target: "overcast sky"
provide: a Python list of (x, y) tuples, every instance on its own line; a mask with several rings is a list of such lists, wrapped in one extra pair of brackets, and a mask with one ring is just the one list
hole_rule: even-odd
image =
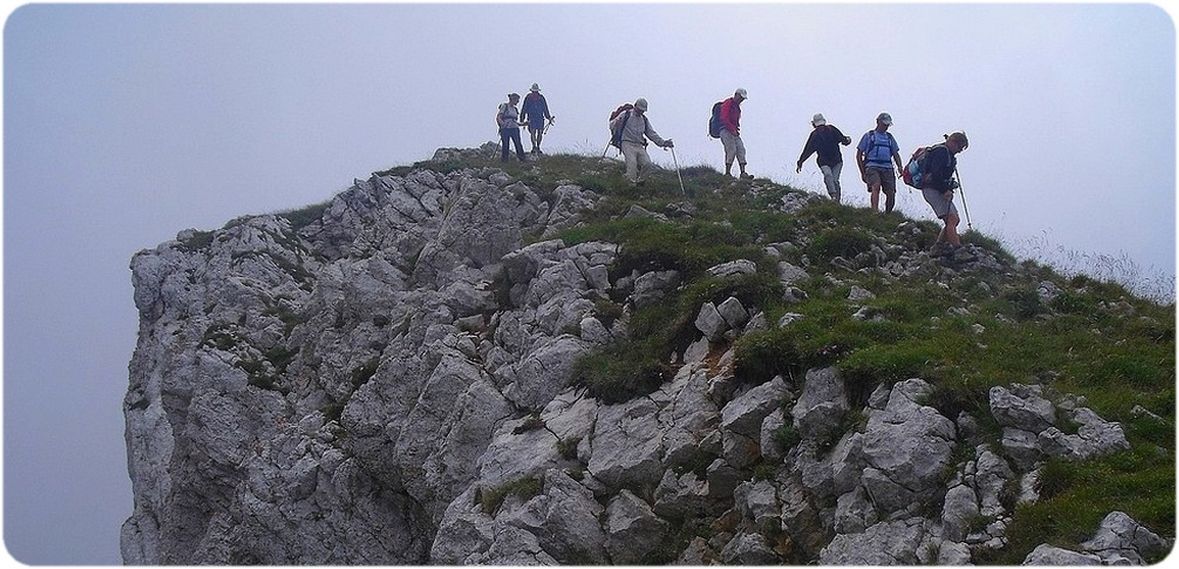
[[(1175, 43), (1173, 21), (1162, 9), (1145, 5), (605, 5), (376, 5), (324, 6), (32, 5), (10, 14), (4, 34), (4, 538), (10, 555), (32, 564), (119, 564), (118, 527), (132, 510), (120, 408), (138, 324), (127, 265), (134, 252), (172, 238), (183, 228), (213, 229), (242, 214), (271, 212), (323, 201), (371, 172), (428, 158), (438, 146), (473, 146), (496, 138), (492, 116), (505, 95), (538, 81), (557, 119), (545, 143), (547, 149), (599, 153), (607, 140), (606, 116), (617, 104), (642, 96), (649, 99), (652, 127), (675, 141), (681, 165), (722, 165), (721, 145), (705, 135), (710, 106), (740, 86), (749, 90), (741, 121), (751, 172), (818, 192), (822, 181), (812, 158), (799, 176), (793, 169), (816, 111), (857, 140), (887, 110), (904, 157), (955, 129), (966, 130), (972, 143), (958, 163), (973, 224), (1021, 250), (1106, 255), (1173, 279), (1175, 268)], [(843, 179), (845, 202), (868, 203), (849, 149)], [(899, 207), (911, 216), (933, 219), (919, 195), (900, 190)], [(652, 149), (655, 161), (671, 166), (670, 154)]]

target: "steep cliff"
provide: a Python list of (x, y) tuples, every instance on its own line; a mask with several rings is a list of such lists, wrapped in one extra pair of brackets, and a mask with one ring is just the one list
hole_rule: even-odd
[[(189, 230), (131, 260), (140, 329), (123, 410), (136, 509), (121, 531), (126, 563), (338, 564), (951, 563), (1023, 560), (1046, 563), (1153, 561), (1169, 550), (1174, 513), (1140, 501), (1124, 504), (1134, 519), (1099, 500), (1062, 534), (1039, 533), (1041, 509), (1079, 499), (1098, 484), (1083, 470), (1130, 462), (1162, 478), (1124, 482), (1128, 493), (1173, 487), (1174, 313), (1085, 278), (1066, 279), (1040, 266), (1018, 263), (989, 240), (977, 236), (950, 257), (929, 257), (933, 225), (855, 210), (762, 180), (733, 183), (702, 167), (685, 171), (688, 196), (662, 171), (645, 190), (626, 188), (609, 162), (563, 155), (529, 166), (493, 167), (484, 150), (440, 150), (431, 161), (361, 179), (325, 204), (294, 212), (240, 218), (213, 232)], [(1123, 360), (1144, 353), (1156, 358), (1146, 372)], [(1116, 364), (1091, 370), (1101, 357)]]

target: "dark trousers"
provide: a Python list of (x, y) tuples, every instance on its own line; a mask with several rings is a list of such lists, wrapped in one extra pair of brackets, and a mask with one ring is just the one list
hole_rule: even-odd
[(501, 142), (501, 161), (507, 162), (509, 154), (509, 141), (514, 143), (517, 155), (520, 161), (524, 161), (525, 157), (522, 145), (519, 128), (505, 128), (500, 130)]

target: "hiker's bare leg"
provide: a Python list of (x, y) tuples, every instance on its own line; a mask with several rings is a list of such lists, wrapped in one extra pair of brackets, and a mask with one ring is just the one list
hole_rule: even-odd
[(939, 235), (939, 240), (943, 240), (948, 243), (956, 247), (961, 245), (960, 237), (957, 231), (957, 227), (960, 221), (960, 219), (956, 213), (950, 212), (943, 218), (945, 225), (942, 231)]
[(879, 211), (879, 197), (881, 186), (878, 182), (876, 183), (870, 183), (869, 186), (870, 198), (870, 202), (871, 206), (874, 211)]
[(726, 162), (725, 167), (725, 171), (724, 175), (728, 177), (731, 177), (731, 172), (732, 162)]

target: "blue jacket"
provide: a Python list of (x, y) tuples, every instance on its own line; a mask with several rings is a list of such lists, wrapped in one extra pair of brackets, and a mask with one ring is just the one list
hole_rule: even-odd
[(545, 98), (538, 92), (530, 92), (523, 100), (520, 120), (528, 122), (530, 128), (543, 128), (544, 120), (551, 118)]

